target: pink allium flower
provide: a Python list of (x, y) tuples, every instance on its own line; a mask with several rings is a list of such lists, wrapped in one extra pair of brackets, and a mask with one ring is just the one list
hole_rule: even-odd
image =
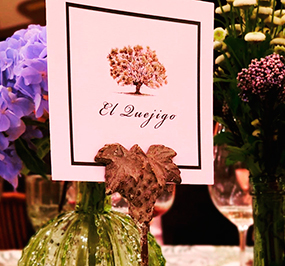
[(285, 100), (285, 61), (284, 57), (278, 54), (274, 53), (258, 60), (254, 58), (247, 69), (243, 69), (237, 76), (238, 83), (238, 87), (241, 89), (240, 96), (243, 101), (249, 101), (251, 95), (254, 94), (259, 96), (261, 100), (263, 100), (269, 97), (273, 94), (277, 96), (277, 100), (284, 102)]

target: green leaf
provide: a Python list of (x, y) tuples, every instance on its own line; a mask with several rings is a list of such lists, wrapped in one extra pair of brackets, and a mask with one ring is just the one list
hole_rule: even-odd
[(50, 140), (49, 136), (45, 136), (47, 137), (42, 137), (44, 138), (34, 140), (33, 142), (37, 148), (37, 153), (38, 157), (42, 159), (49, 153), (50, 149)]
[(216, 82), (227, 82), (228, 83), (233, 82), (233, 79), (229, 78), (222, 78), (218, 77), (220, 78), (214, 77), (213, 80), (214, 84)]
[(214, 116), (213, 118), (215, 122), (216, 122), (223, 125), (223, 126), (227, 127), (226, 123), (225, 122), (222, 117), (218, 116)]
[(252, 176), (257, 176), (261, 175), (262, 171), (260, 168), (258, 161), (255, 160), (255, 156), (247, 149), (252, 148), (250, 144), (246, 144), (240, 148), (235, 146), (228, 146), (227, 149), (229, 152), (229, 154), (226, 160), (226, 164), (230, 165), (235, 163), (238, 162), (244, 162), (249, 170)]
[(35, 174), (39, 174), (45, 178), (47, 178), (46, 173), (47, 166), (43, 160), (37, 156), (36, 152), (30, 149), (26, 141), (20, 138), (19, 138), (15, 141), (15, 145), (16, 151), (18, 155), (21, 159), (25, 165), (30, 171), (31, 172)]
[(235, 163), (238, 162), (244, 162), (246, 159), (246, 155), (245, 151), (241, 148), (234, 146), (228, 146), (227, 149), (229, 152), (229, 153), (226, 160), (226, 164), (230, 165)]
[(248, 156), (247, 157), (246, 164), (251, 174), (251, 176), (255, 176), (256, 177), (261, 175), (262, 174), (262, 170), (259, 165), (259, 163), (255, 160), (254, 156), (250, 155)]
[(214, 145), (222, 145), (224, 144), (229, 145), (233, 145), (235, 143), (234, 140), (233, 134), (230, 132), (220, 132), (220, 133), (214, 136)]
[(242, 38), (236, 38), (228, 36), (224, 41), (227, 45), (229, 51), (231, 55), (231, 59), (235, 68), (236, 75), (243, 67), (249, 66), (248, 65), (251, 59), (248, 55), (248, 51), (247, 42)]
[(36, 126), (40, 128), (43, 128), (48, 129), (49, 127), (49, 122), (47, 119), (45, 122), (41, 122), (36, 120), (33, 120), (29, 118), (25, 118), (26, 117), (22, 118), (22, 119), (26, 125), (31, 125)]

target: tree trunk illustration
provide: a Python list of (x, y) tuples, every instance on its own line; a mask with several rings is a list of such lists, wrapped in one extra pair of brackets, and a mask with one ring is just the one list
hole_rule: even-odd
[(136, 85), (136, 90), (135, 94), (141, 94), (140, 90), (142, 85), (142, 83), (140, 82), (133, 84)]
[(156, 89), (167, 83), (166, 69), (158, 60), (155, 51), (152, 51), (147, 45), (146, 49), (139, 45), (132, 47), (128, 45), (123, 47), (122, 49), (117, 48), (113, 48), (107, 57), (109, 61), (110, 67), (110, 74), (113, 79), (116, 80), (118, 85), (123, 86), (131, 85), (131, 88), (136, 87), (134, 92), (130, 93), (137, 95), (141, 95), (140, 88), (144, 85), (152, 89)]

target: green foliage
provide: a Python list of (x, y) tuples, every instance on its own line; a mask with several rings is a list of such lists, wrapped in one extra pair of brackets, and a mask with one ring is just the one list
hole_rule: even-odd
[(34, 174), (39, 174), (45, 178), (47, 178), (46, 174), (48, 170), (48, 165), (38, 156), (36, 152), (29, 147), (26, 141), (20, 138), (19, 137), (16, 141), (15, 139), (15, 145), (18, 156), (19, 156), (25, 165), (27, 169), (33, 173)]
[(26, 125), (35, 127), (41, 131), (43, 135), (42, 138), (32, 138), (28, 144), (21, 136), (16, 142), (15, 145), (17, 153), (23, 162), (24, 163), (24, 167), (21, 173), (25, 175), (32, 173), (35, 174), (39, 174), (46, 178), (46, 174), (50, 174), (50, 146), (49, 123), (49, 119), (47, 119), (43, 122), (37, 120), (33, 120), (29, 118), (22, 118)]
[[(221, 1), (218, 1), (222, 11), (215, 19), (217, 23), (223, 27), (227, 34), (221, 45), (217, 48), (215, 53), (216, 57), (223, 56), (223, 60), (216, 62), (214, 70), (214, 99), (215, 103), (214, 116), (215, 121), (223, 125), (225, 130), (221, 132), (214, 137), (214, 145), (227, 145), (230, 152), (226, 162), (231, 165), (239, 160), (247, 164), (252, 176), (258, 176), (264, 173), (269, 173), (273, 175), (277, 175), (283, 172), (285, 168), (285, 125), (285, 105), (276, 101), (276, 95), (271, 95), (272, 99), (268, 99), (266, 104), (256, 96), (252, 96), (248, 102), (244, 102), (240, 96), (241, 91), (237, 85), (237, 75), (245, 68), (247, 68), (253, 59), (261, 59), (274, 52), (274, 45), (270, 44), (271, 40), (278, 36), (284, 39), (284, 33), (285, 25), (276, 25), (272, 23), (265, 23), (265, 17), (259, 17), (259, 15), (254, 15), (254, 10), (257, 6), (262, 5), (262, 2), (245, 8), (232, 6), (232, 2), (227, 2), (231, 9), (227, 12)], [(246, 34), (252, 32), (264, 32), (264, 41), (245, 41)], [(261, 124), (252, 125), (253, 120), (258, 120)], [(278, 3), (278, 7), (284, 8), (282, 3)]]
[(44, 159), (50, 151), (50, 140), (49, 136), (44, 136), (43, 138), (39, 139), (35, 139), (33, 143), (34, 143), (37, 148), (37, 154), (39, 158)]
[(225, 144), (229, 145), (233, 145), (235, 144), (233, 134), (230, 132), (222, 132), (214, 136), (214, 145), (219, 145), (217, 146)]

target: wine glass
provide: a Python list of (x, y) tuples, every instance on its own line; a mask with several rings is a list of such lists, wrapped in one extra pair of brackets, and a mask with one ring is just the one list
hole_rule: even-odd
[(246, 239), (248, 228), (253, 224), (252, 211), (252, 199), (250, 194), (249, 175), (249, 171), (245, 169), (242, 163), (236, 163), (232, 165), (226, 165), (226, 159), (228, 152), (225, 146), (217, 146), (215, 149), (214, 172), (214, 184), (208, 186), (211, 199), (218, 210), (237, 227), (239, 234), (240, 260), (240, 266), (245, 266), (246, 264), (245, 250), (246, 244)]
[[(161, 216), (165, 214), (171, 207), (173, 204), (175, 197), (176, 189), (176, 185), (173, 183), (167, 183), (164, 188), (164, 190), (160, 196), (159, 199), (158, 197), (154, 206), (153, 218), (150, 224), (150, 231), (155, 237), (157, 242), (161, 245), (163, 244), (162, 228), (161, 221)], [(112, 209), (118, 211), (125, 213), (128, 213), (128, 203), (126, 199), (121, 196), (117, 191), (116, 193), (112, 194), (111, 198), (112, 200)]]
[[(154, 210), (153, 215), (154, 217), (161, 216), (167, 212), (171, 207), (173, 204), (175, 198), (176, 186), (174, 183), (169, 183), (165, 185), (164, 190), (162, 193), (159, 198), (158, 197), (154, 206)], [(112, 209), (119, 212), (128, 213), (128, 201), (117, 192), (112, 194), (111, 198), (112, 204)]]
[(175, 197), (176, 189), (176, 185), (172, 183), (167, 183), (169, 184), (166, 184), (162, 193), (157, 199), (154, 206), (154, 217), (161, 216), (165, 214), (171, 207), (173, 204)]

